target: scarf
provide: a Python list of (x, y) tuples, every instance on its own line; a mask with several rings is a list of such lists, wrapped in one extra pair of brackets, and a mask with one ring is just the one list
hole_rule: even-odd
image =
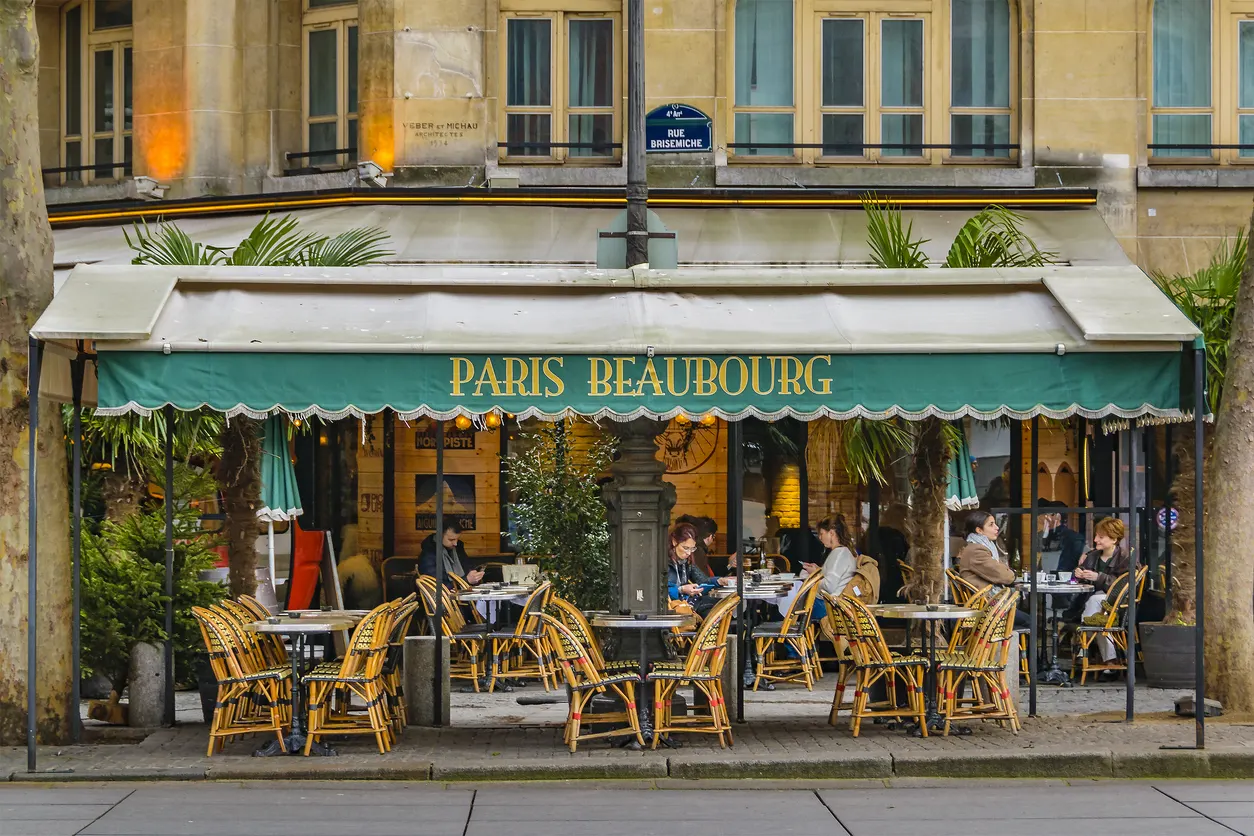
[(966, 542), (973, 544), (982, 546), (988, 549), (993, 559), (1000, 561), (1002, 556), (1000, 551), (996, 544), (984, 535), (976, 533), (971, 533), (967, 538)]

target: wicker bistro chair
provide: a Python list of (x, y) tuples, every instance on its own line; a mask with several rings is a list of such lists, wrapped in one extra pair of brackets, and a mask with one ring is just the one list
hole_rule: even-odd
[(493, 693), (498, 679), (513, 678), (535, 678), (540, 680), (546, 691), (556, 687), (557, 683), (547, 632), (543, 627), (541, 619), (553, 595), (552, 583), (544, 581), (528, 597), (514, 630), (489, 632), (485, 634), (489, 651), (488, 674), (488, 691)]
[[(811, 631), (812, 609), (824, 574), (819, 570), (805, 580), (781, 622), (767, 622), (756, 627), (752, 633), (757, 662), (753, 687), (755, 691), (761, 682), (801, 682), (811, 691), (816, 678), (813, 668), (817, 662)], [(787, 648), (793, 650), (797, 658), (790, 658), (783, 652)]]
[[(966, 642), (960, 650), (945, 653), (937, 665), (938, 686), (941, 693), (941, 706), (945, 719), (944, 734), (948, 735), (952, 721), (969, 719), (992, 720), (1008, 725), (1016, 735), (1020, 728), (1017, 711), (1006, 676), (1006, 667), (1014, 634), (1013, 621), (1019, 596), (1015, 590), (1007, 589), (998, 594), (979, 615), (977, 625), (968, 633)], [(962, 699), (963, 685), (971, 685), (972, 698)]]
[[(577, 635), (556, 617), (540, 612), (536, 619), (547, 635), (566, 684), (569, 696), (569, 708), (564, 740), (574, 754), (579, 741), (633, 734), (640, 745), (644, 745), (637, 712), (636, 686), (641, 681), (636, 670), (609, 672), (597, 665), (593, 656)], [(609, 711), (590, 712), (597, 694), (614, 694), (622, 704)], [(584, 723), (608, 724), (610, 728), (592, 732), (581, 731)]]
[(396, 606), (382, 673), (382, 682), (387, 695), (389, 712), (394, 724), (395, 735), (399, 737), (407, 723), (407, 713), (403, 689), (403, 663), (404, 641), (408, 633), (415, 613), (419, 605), (416, 601), (403, 601)]
[(223, 615), (206, 608), (193, 607), (192, 612), (199, 626), (209, 654), (210, 664), (218, 682), (214, 713), (210, 725), (207, 757), (223, 749), (226, 743), (239, 735), (272, 732), (278, 737), (281, 747), (285, 747), (284, 731), (290, 724), (290, 668), (252, 669), (243, 654), (234, 631)]
[[(372, 734), (382, 755), (391, 750), (393, 726), (388, 707), (388, 696), (383, 683), (383, 671), (393, 619), (393, 604), (385, 603), (368, 614), (356, 627), (351, 638), (348, 651), (342, 662), (331, 662), (318, 665), (302, 680), (308, 688), (308, 729), (304, 754), (309, 754), (315, 741), (322, 737), (357, 734)], [(364, 703), (365, 713), (354, 711), (350, 701), (355, 697)]]
[[(466, 623), (456, 600), (448, 590), (444, 590), (444, 611), (440, 634), (448, 638), (450, 643), (450, 656), (449, 675), (450, 679), (470, 680), (475, 692), (479, 692), (481, 680), (486, 676), (485, 664), (486, 630), (485, 625), (472, 625)], [(429, 576), (418, 576), (417, 584), (423, 608), (429, 622), (434, 625), (436, 609), (436, 580)]]
[[(928, 659), (921, 655), (898, 655), (890, 650), (874, 617), (868, 608), (858, 600), (841, 596), (832, 600), (840, 609), (845, 628), (850, 641), (856, 685), (851, 714), (851, 730), (854, 737), (859, 735), (863, 718), (872, 717), (913, 718), (919, 725), (923, 736), (927, 737), (926, 704), (923, 685)], [(883, 679), (887, 694), (885, 701), (869, 703), (870, 688)], [(903, 706), (897, 702), (897, 681), (904, 683), (907, 694), (907, 705)], [(836, 701), (828, 722), (836, 724)]]
[(639, 669), (638, 659), (619, 660), (605, 660), (603, 649), (585, 615), (572, 603), (554, 594), (546, 610), (546, 614), (556, 618), (574, 635), (587, 651), (597, 669), (610, 673), (629, 672), (636, 673)]
[[(653, 684), (654, 734), (652, 745), (655, 749), (663, 736), (675, 732), (716, 734), (722, 748), (734, 742), (723, 687), (722, 674), (727, 661), (727, 638), (739, 597), (733, 594), (717, 603), (709, 612), (693, 641), (687, 659), (682, 662), (654, 662), (645, 682)], [(676, 690), (683, 685), (690, 685), (696, 694), (704, 695), (708, 712), (702, 713), (700, 705), (693, 705), (692, 714), (674, 715), (673, 700)]]
[[(1101, 611), (1084, 619), (1083, 623), (1076, 627), (1072, 639), (1072, 676), (1079, 668), (1081, 686), (1091, 672), (1107, 670), (1127, 670), (1127, 649), (1128, 573), (1117, 577), (1112, 583), (1103, 602)], [(1090, 658), (1092, 646), (1099, 638), (1106, 638), (1113, 642), (1116, 649), (1115, 658), (1104, 662), (1093, 663)], [(1147, 567), (1137, 567), (1138, 598), (1147, 573)]]
[(954, 603), (961, 606), (967, 606), (970, 599), (979, 589), (975, 585), (963, 578), (952, 568), (946, 570), (946, 575), (951, 585), (951, 589)]
[(836, 726), (839, 711), (844, 706), (843, 699), (849, 678), (855, 673), (856, 659), (853, 653), (855, 629), (847, 624), (837, 597), (821, 593), (827, 606), (827, 615), (822, 621), (825, 634), (830, 634), (832, 643), (837, 652), (834, 660), (837, 664), (837, 681), (828, 723)]

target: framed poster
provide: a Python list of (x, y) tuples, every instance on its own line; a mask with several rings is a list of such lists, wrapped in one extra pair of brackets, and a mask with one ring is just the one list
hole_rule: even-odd
[[(476, 527), (476, 484), (474, 475), (463, 475), (445, 474), (442, 487), (444, 516), (446, 520), (456, 521), (464, 531), (473, 531)], [(416, 513), (415, 518), (415, 529), (419, 531), (433, 531), (436, 524), (436, 474), (415, 474)]]

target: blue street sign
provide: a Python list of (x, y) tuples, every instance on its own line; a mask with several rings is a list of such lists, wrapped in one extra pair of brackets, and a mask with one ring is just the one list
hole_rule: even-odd
[(670, 104), (653, 109), (646, 116), (646, 153), (687, 153), (710, 152), (712, 148), (712, 123), (707, 115), (693, 107), (682, 104)]

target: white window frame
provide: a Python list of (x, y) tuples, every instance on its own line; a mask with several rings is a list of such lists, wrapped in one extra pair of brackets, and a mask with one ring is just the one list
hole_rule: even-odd
[[(358, 6), (355, 1), (311, 8), (308, 0), (304, 0), (301, 49), (302, 82), (301, 88), (302, 139), (301, 152), (310, 152), (310, 129), (313, 125), (334, 123), (336, 127), (335, 149), (355, 148), (360, 157), (360, 143), (359, 126), (357, 110), (349, 111), (349, 73), (348, 38), (349, 30), (358, 28)], [(310, 117), (310, 34), (329, 30), (335, 32), (336, 46), (336, 114), (331, 116)], [(357, 161), (346, 154), (337, 154), (334, 162), (321, 161), (315, 165), (313, 157), (302, 157), (290, 167), (299, 168), (305, 167), (339, 169), (355, 165)], [(360, 38), (358, 44), (358, 62), (360, 54)]]
[[(77, 172), (60, 172), (59, 183), (113, 182), (130, 176), (134, 158), (133, 144), (129, 160), (125, 150), (133, 141), (133, 113), (131, 129), (126, 127), (125, 113), (114, 113), (112, 131), (97, 130), (94, 123), (95, 107), (95, 57), (98, 52), (109, 51), (113, 53), (113, 85), (115, 108), (124, 108), (126, 75), (125, 52), (132, 49), (132, 85), (133, 81), (133, 26), (96, 29), (94, 25), (96, 0), (73, 0), (60, 8), (60, 90), (58, 118), (60, 168), (69, 166), (69, 145), (78, 144), (80, 151), (79, 165), (90, 167)], [(80, 50), (79, 105), (80, 131), (75, 134), (67, 134), (68, 86), (70, 82), (66, 59), (71, 48)], [(80, 9), (82, 44), (76, 45), (67, 44), (66, 15), (73, 9)], [(96, 140), (111, 139), (113, 143), (113, 158), (107, 161), (94, 159)], [(117, 166), (107, 170), (94, 168), (106, 164)]]

